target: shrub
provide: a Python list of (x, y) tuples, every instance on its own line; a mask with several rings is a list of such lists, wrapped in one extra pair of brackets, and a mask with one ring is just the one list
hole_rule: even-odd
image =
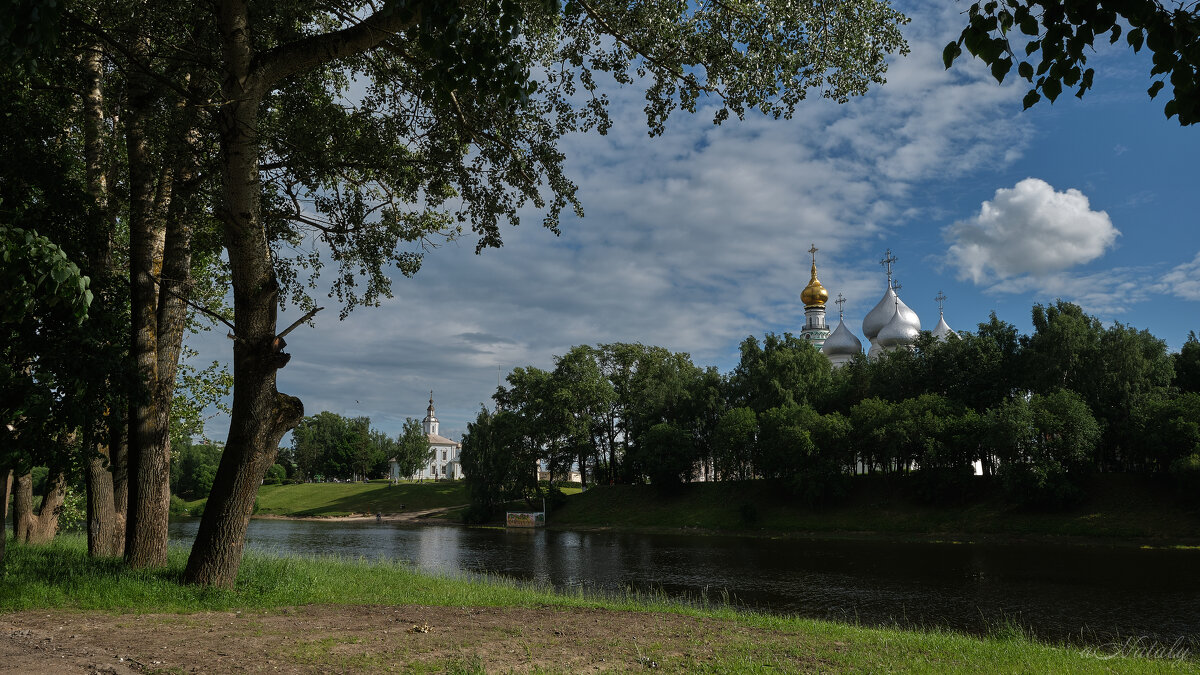
[(286, 468), (277, 463), (269, 468), (264, 479), (264, 485), (278, 485), (283, 483), (286, 478)]

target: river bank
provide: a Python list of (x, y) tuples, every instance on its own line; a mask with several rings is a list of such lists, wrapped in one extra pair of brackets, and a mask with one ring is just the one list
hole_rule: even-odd
[(766, 481), (693, 483), (665, 493), (649, 485), (598, 486), (570, 497), (549, 518), (552, 527), (568, 529), (611, 529), (625, 531), (681, 531), (775, 537), (782, 536), (852, 538), (861, 537), (911, 541), (1071, 541), (1142, 546), (1200, 546), (1200, 507), (1178, 500), (1170, 488), (1152, 480), (1121, 475), (1103, 475), (1093, 478), (1086, 500), (1054, 510), (1028, 508), (1006, 502), (997, 485), (982, 480), (964, 501), (952, 504), (931, 504), (916, 497), (905, 483), (857, 476), (844, 498), (816, 508), (796, 501), (783, 486)]
[(0, 649), (6, 667), (21, 672), (223, 672), (268, 671), (303, 672), (400, 670), (406, 672), (624, 672), (649, 668), (670, 672), (923, 672), (932, 671), (1007, 672), (1153, 672), (1197, 670), (1190, 645), (1156, 645), (1127, 642), (1087, 646), (1040, 644), (1012, 625), (997, 625), (992, 636), (972, 637), (939, 630), (900, 630), (754, 613), (644, 596), (599, 597), (581, 593), (564, 593), (499, 579), (466, 579), (423, 574), (401, 564), (247, 554), (234, 591), (191, 588), (177, 583), (187, 552), (173, 548), (166, 570), (134, 573), (116, 561), (87, 559), (82, 538), (68, 538), (45, 548), (10, 545), (5, 590), (0, 596)]
[[(1200, 507), (1179, 500), (1168, 486), (1150, 480), (1119, 475), (1095, 476), (1086, 500), (1059, 510), (1028, 509), (1005, 502), (996, 484), (983, 481), (961, 503), (933, 505), (916, 498), (904, 484), (868, 476), (856, 477), (844, 498), (819, 508), (797, 503), (784, 487), (767, 481), (692, 483), (665, 494), (651, 485), (595, 486), (581, 493), (575, 488), (548, 516), (550, 528), (582, 531), (675, 532), (766, 537), (871, 538), (896, 541), (1051, 542), (1153, 547), (1200, 546)], [(384, 522), (460, 524), (469, 498), (462, 482), (389, 483), (374, 482), (367, 484), (334, 483), (264, 486), (259, 490), (257, 518), (273, 518), (371, 521), (379, 514)], [(503, 513), (489, 524), (503, 526)], [(513, 503), (512, 509), (527, 510), (525, 503)], [(201, 500), (184, 505), (203, 508)]]

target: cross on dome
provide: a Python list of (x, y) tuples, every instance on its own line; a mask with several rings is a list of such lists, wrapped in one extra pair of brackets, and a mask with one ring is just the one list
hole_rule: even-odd
[(897, 259), (892, 253), (891, 249), (889, 248), (885, 251), (885, 255), (879, 262), (885, 268), (890, 285), (892, 281), (893, 266)]
[(839, 307), (839, 320), (844, 319), (844, 305), (847, 301), (844, 297), (840, 292), (835, 302)]
[(943, 309), (944, 301), (948, 299), (945, 295), (943, 291), (939, 290), (938, 295), (934, 299), (938, 304), (939, 310), (939, 314), (943, 314)]
[(815, 266), (815, 254), (819, 249), (816, 247), (814, 242), (808, 252), (812, 255), (812, 261)]

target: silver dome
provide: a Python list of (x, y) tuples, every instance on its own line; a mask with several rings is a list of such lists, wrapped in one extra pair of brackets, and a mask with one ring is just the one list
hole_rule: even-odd
[(898, 307), (901, 316), (903, 320), (913, 326), (916, 331), (921, 330), (921, 323), (916, 313), (901, 301), (889, 283), (883, 297), (879, 302), (865, 317), (863, 323), (863, 334), (870, 340), (874, 340), (885, 326), (890, 322)]
[(862, 353), (862, 343), (845, 325), (843, 320), (840, 320), (837, 326), (825, 341), (821, 350), (831, 361), (835, 365), (841, 365), (855, 355)]
[(900, 308), (901, 304), (897, 302), (892, 318), (878, 333), (876, 341), (883, 350), (888, 351), (901, 346), (907, 346), (913, 344), (919, 335), (919, 322), (915, 328), (903, 315)]
[(952, 330), (944, 320), (944, 316), (940, 316), (938, 324), (932, 332), (933, 336), (939, 340), (944, 340), (951, 336), (958, 337), (956, 332)]

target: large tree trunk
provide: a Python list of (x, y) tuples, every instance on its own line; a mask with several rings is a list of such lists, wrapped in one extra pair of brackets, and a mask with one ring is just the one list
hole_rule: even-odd
[[(104, 139), (106, 135), (103, 90), (103, 46), (97, 42), (84, 49), (82, 62), (85, 79), (83, 90), (83, 117), (85, 170), (88, 188), (106, 231), (100, 242), (100, 247), (90, 255), (89, 273), (93, 279), (93, 284), (107, 289), (120, 282), (123, 271), (116, 269), (113, 257), (116, 223), (109, 205), (109, 182), (107, 174)], [(124, 453), (115, 454), (110, 451), (113, 443), (124, 435), (116, 426), (123, 427), (123, 416), (109, 411), (104, 429), (98, 432), (107, 438), (98, 442), (94, 440), (86, 445), (95, 447), (96, 455), (89, 460), (85, 469), (88, 539), (89, 555), (106, 557), (120, 555), (124, 549), (125, 503), (116, 499), (114, 489), (114, 476), (119, 473), (124, 476)], [(91, 385), (99, 396), (108, 396), (112, 385), (110, 381)], [(111, 299), (112, 294), (102, 292), (99, 297)], [(98, 433), (93, 429), (91, 435)]]
[(269, 243), (260, 216), (261, 187), (258, 168), (257, 109), (263, 92), (243, 88), (252, 63), (245, 5), (223, 2), (220, 21), (229, 76), (225, 82), (226, 102), (219, 117), (221, 142), (224, 240), (228, 252), (233, 288), (236, 331), (234, 342), (234, 397), (226, 445), (184, 574), (185, 582), (209, 586), (232, 587), (242, 558), (244, 539), (257, 491), (268, 468), (274, 463), (279, 441), (304, 415), (300, 400), (276, 391), (276, 370), (286, 362), (282, 338), (276, 339), (278, 290)]
[(109, 428), (109, 442), (96, 444), (96, 455), (90, 459), (85, 470), (87, 493), (88, 553), (94, 557), (111, 557), (121, 555), (124, 549), (125, 525), (124, 505), (117, 502), (114, 489), (115, 475), (120, 470), (114, 465), (110, 448), (121, 432)]
[[(147, 112), (153, 110), (150, 85), (144, 75), (133, 78), (126, 134), (130, 182), (130, 276), (132, 316), (132, 352), (143, 388), (130, 398), (129, 481), (125, 553), (127, 561), (134, 567), (165, 565), (170, 497), (170, 417), (177, 368), (187, 317), (186, 298), (191, 292), (191, 245), (193, 232), (190, 197), (195, 188), (196, 160), (189, 146), (199, 135), (193, 130), (173, 141), (170, 161), (157, 160), (160, 166), (157, 179), (151, 167), (154, 163), (146, 136)], [(185, 130), (192, 128), (186, 119), (178, 120)], [(186, 108), (184, 115), (195, 115), (194, 108)]]
[(224, 103), (217, 116), (221, 150), (222, 198), (221, 218), (233, 289), (236, 327), (234, 341), (234, 398), (227, 443), (184, 575), (186, 582), (215, 586), (232, 587), (241, 559), (245, 534), (257, 490), (268, 468), (273, 464), (280, 438), (304, 416), (300, 400), (276, 391), (276, 371), (287, 362), (282, 334), (277, 334), (278, 287), (267, 230), (260, 216), (262, 193), (259, 171), (258, 107), (269, 90), (290, 75), (372, 48), (417, 21), (420, 15), (382, 9), (349, 28), (283, 45), (257, 59), (251, 44), (250, 14), (246, 0), (218, 0), (217, 22), (222, 42)]
[(126, 129), (130, 190), (130, 220), (131, 351), (140, 384), (130, 394), (129, 417), (129, 503), (126, 525), (126, 560), (134, 568), (166, 565), (167, 557), (167, 531), (169, 508), (169, 452), (158, 424), (159, 412), (156, 408), (159, 378), (158, 365), (157, 279), (161, 271), (161, 251), (165, 241), (165, 231), (155, 219), (154, 179), (145, 132), (146, 121), (141, 112), (147, 93), (131, 86), (131, 110)]
[(58, 521), (66, 493), (66, 481), (63, 471), (53, 471), (47, 477), (47, 484), (40, 508), (35, 515), (33, 507), (32, 475), (28, 473), (17, 478), (14, 496), (14, 534), (17, 541), (28, 544), (41, 544), (50, 542), (57, 532)]

